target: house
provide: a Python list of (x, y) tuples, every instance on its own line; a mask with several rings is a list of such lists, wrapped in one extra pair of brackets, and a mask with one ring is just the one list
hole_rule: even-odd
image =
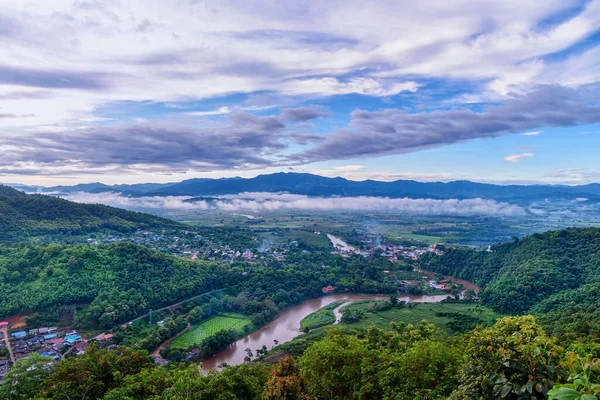
[(74, 334), (73, 335), (69, 335), (64, 337), (65, 342), (70, 345), (80, 340), (81, 340), (81, 336)]
[(9, 326), (9, 322), (5, 321), (1, 321), (0, 324), (0, 329), (8, 328)]
[(322, 290), (323, 293), (331, 293), (335, 291), (335, 288), (333, 286), (329, 285), (330, 286), (323, 287)]
[(159, 366), (167, 364), (168, 362), (167, 360), (161, 357), (157, 357), (153, 359), (154, 364), (157, 366)]
[(77, 355), (81, 355), (85, 353), (85, 349), (88, 347), (88, 343), (83, 341), (78, 341), (74, 346), (77, 352)]
[(47, 334), (48, 332), (48, 327), (42, 327), (40, 328), (39, 328), (38, 332), (41, 334)]
[(105, 334), (98, 337), (98, 341), (105, 342), (109, 342), (113, 340), (114, 335), (112, 334)]
[(39, 333), (39, 330), (37, 329), (32, 329), (30, 330), (29, 331), (29, 335), (34, 335)]
[(51, 339), (46, 341), (46, 344), (53, 347), (56, 350), (60, 348), (64, 345), (64, 339), (62, 338), (54, 338), (56, 339)]
[(35, 337), (33, 338), (32, 338), (27, 341), (28, 345), (32, 345), (40, 343), (44, 341), (44, 338), (42, 337)]
[(44, 335), (44, 339), (46, 340), (55, 339), (57, 338), (57, 335), (55, 334), (46, 334), (48, 335)]
[(25, 331), (19, 331), (11, 334), (11, 337), (16, 338), (23, 338), (27, 336), (27, 332)]

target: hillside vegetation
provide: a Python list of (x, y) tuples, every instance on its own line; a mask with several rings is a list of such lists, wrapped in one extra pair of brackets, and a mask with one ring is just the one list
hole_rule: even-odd
[(0, 317), (32, 311), (55, 310), (61, 306), (90, 303), (77, 318), (82, 323), (109, 327), (128, 320), (155, 308), (171, 304), (202, 292), (223, 287), (229, 278), (227, 271), (219, 264), (200, 261), (192, 261), (175, 257), (137, 245), (126, 243), (94, 247), (85, 245), (72, 246), (54, 245), (37, 246), (25, 245), (0, 245)]
[(454, 249), (447, 249), (443, 256), (430, 256), (422, 261), (424, 267), (433, 271), (469, 280), (477, 283), (483, 287), (480, 295), (483, 303), (493, 308), (497, 312), (510, 314), (533, 313), (539, 316), (541, 322), (560, 338), (572, 338), (583, 335), (588, 336), (596, 341), (600, 340), (600, 323), (598, 317), (600, 310), (600, 229), (596, 228), (570, 229), (536, 234), (521, 240), (515, 239), (511, 242), (492, 246), (491, 251), (484, 251), (460, 248)]
[(31, 195), (0, 185), (0, 242), (16, 242), (28, 239), (35, 236), (50, 235), (59, 235), (70, 236), (102, 231), (128, 232), (153, 227), (183, 227), (176, 222), (150, 215), (102, 205), (81, 204), (54, 197), (42, 195)]

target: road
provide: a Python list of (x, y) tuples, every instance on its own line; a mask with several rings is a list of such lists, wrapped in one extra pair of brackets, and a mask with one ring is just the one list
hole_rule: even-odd
[(0, 330), (0, 331), (3, 335), (4, 340), (6, 345), (7, 350), (8, 349), (11, 361), (13, 365), (15, 364), (16, 360), (13, 353), (11, 345), (9, 339), (8, 332), (8, 328), (4, 328)]

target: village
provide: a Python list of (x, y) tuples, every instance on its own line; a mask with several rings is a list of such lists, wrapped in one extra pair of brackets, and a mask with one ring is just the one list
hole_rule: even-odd
[(0, 321), (0, 383), (18, 360), (29, 357), (34, 354), (56, 361), (72, 356), (82, 355), (91, 342), (95, 342), (99, 347), (116, 348), (116, 345), (112, 344), (113, 334), (101, 334), (89, 340), (84, 339), (76, 330), (64, 330), (54, 326), (42, 327), (25, 330), (20, 330), (9, 332), (11, 328), (11, 323), (7, 321)]

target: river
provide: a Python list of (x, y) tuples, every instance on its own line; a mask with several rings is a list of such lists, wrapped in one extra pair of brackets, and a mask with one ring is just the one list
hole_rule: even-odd
[[(303, 333), (300, 329), (300, 321), (310, 314), (334, 302), (351, 302), (357, 300), (389, 300), (389, 295), (334, 294), (308, 300), (296, 306), (287, 309), (281, 313), (272, 321), (253, 333), (237, 341), (229, 348), (213, 356), (202, 361), (202, 369), (206, 372), (217, 367), (223, 363), (230, 365), (237, 365), (242, 364), (247, 354), (245, 349), (250, 348), (253, 353), (264, 345), (271, 349), (275, 344), (275, 340), (280, 344), (288, 342)], [(439, 295), (405, 295), (397, 297), (399, 301), (423, 303), (430, 303), (439, 302), (446, 298), (449, 294)], [(333, 235), (327, 234), (334, 247), (346, 252), (364, 253)], [(473, 289), (478, 293), (480, 288), (476, 285), (470, 282), (449, 277), (444, 278), (463, 285), (464, 289)], [(336, 324), (340, 322), (342, 315), (340, 311), (343, 305), (333, 310), (336, 317)], [(432, 272), (418, 269), (416, 270), (427, 275), (436, 275)]]
[[(229, 348), (213, 356), (202, 361), (202, 367), (205, 372), (216, 368), (221, 364), (238, 365), (243, 363), (246, 355), (246, 349), (250, 348), (253, 353), (264, 345), (271, 349), (274, 345), (276, 339), (281, 345), (304, 333), (300, 329), (300, 321), (310, 314), (334, 302), (347, 302), (359, 300), (389, 300), (389, 295), (335, 294), (307, 300), (300, 304), (289, 308), (282, 312), (272, 321), (258, 330), (237, 341)], [(440, 295), (406, 295), (398, 296), (399, 301), (414, 302), (438, 302), (446, 298), (448, 294)], [(342, 317), (337, 308), (336, 320)]]

